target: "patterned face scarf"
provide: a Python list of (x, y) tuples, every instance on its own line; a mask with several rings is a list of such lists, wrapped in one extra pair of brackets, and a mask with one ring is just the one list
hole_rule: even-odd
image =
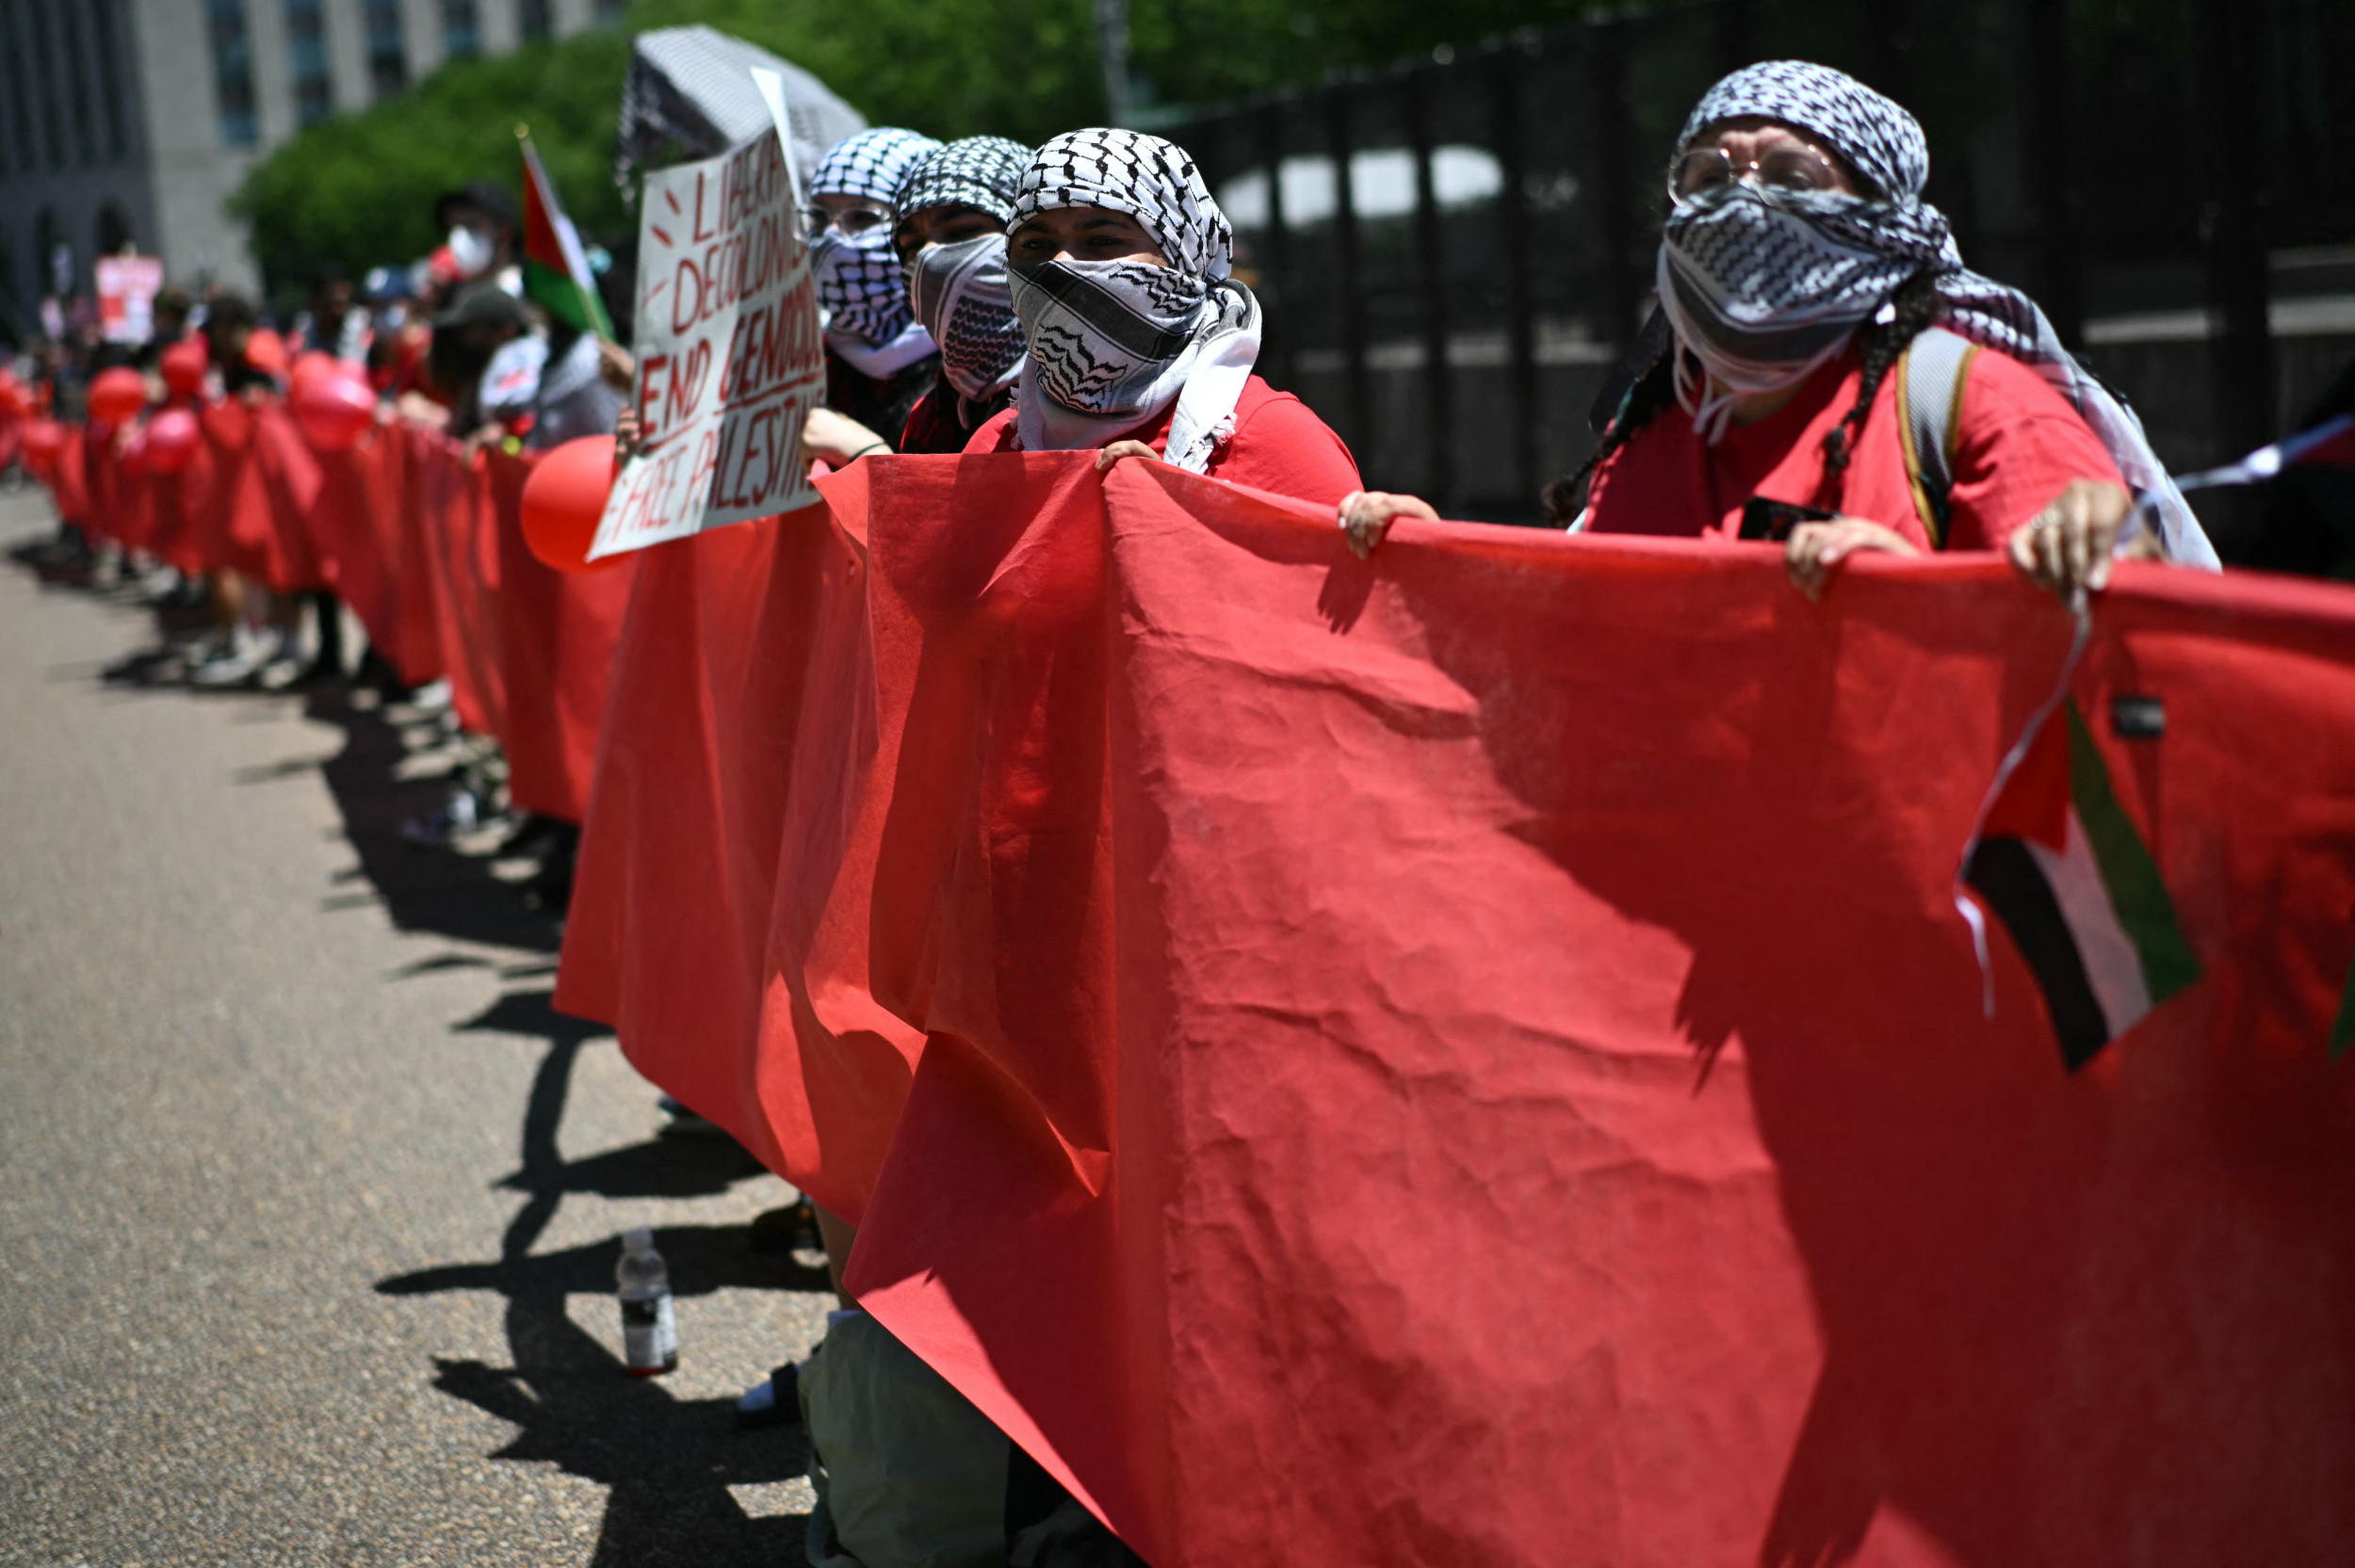
[[(1745, 68), (1713, 86), (1687, 119), (1677, 146), (1684, 149), (1713, 126), (1737, 118), (1762, 117), (1811, 134), (1836, 151), (1877, 193), (1873, 197), (1753, 188), (1744, 183), (1680, 203), (1665, 223), (1656, 278), (1660, 301), (1681, 347), (1676, 364), (1678, 397), (1706, 442), (1721, 439), (1736, 396), (1795, 386), (1845, 347), (1856, 328), (1876, 317), (1900, 284), (1923, 267), (1935, 274), (1941, 303), (1936, 325), (2031, 365), (2066, 397), (2103, 444), (2130, 487), (2148, 502), (2169, 557), (2180, 563), (2217, 567), (2216, 552), (2155, 456), (2136, 416), (2073, 359), (2039, 308), (2022, 293), (1965, 269), (1943, 214), (1920, 199), (1930, 168), (1926, 139), (1915, 120), (1896, 104), (1838, 71), (1806, 62), (1778, 60)], [(1710, 394), (1686, 355), (1726, 390)]]
[(1135, 219), (1171, 264), (1057, 260), (1012, 267), (1013, 298), (1031, 359), (1018, 393), (1020, 445), (1028, 451), (1099, 447), (1149, 423), (1174, 404), (1164, 457), (1173, 464), (1199, 474), (1233, 429), (1234, 411), (1259, 348), (1261, 324), (1258, 300), (1229, 276), (1232, 232), (1189, 157), (1166, 140), (1125, 130), (1099, 128), (1064, 134), (1045, 144), (1025, 171), (1015, 205), (1015, 227), (1038, 212), (1090, 207), (1125, 214)]
[[(941, 349), (943, 376), (964, 402), (961, 412), (970, 426), (981, 406), (1012, 384), (1022, 369), (1026, 350), (1012, 302), (1003, 234), (987, 234), (951, 244), (930, 244), (918, 251), (906, 267), (915, 315)], [(1002, 137), (978, 137), (953, 141), (925, 155), (910, 171), (894, 201), (895, 235), (912, 215), (950, 205), (981, 211), (1003, 225), (1010, 220), (1018, 182), (1031, 156), (1031, 149)]]
[[(857, 368), (869, 375), (885, 376), (933, 352), (931, 340), (914, 321), (907, 296), (905, 274), (890, 246), (890, 225), (883, 222), (854, 236), (830, 227), (810, 244), (815, 293), (828, 314), (827, 343)], [(889, 205), (911, 169), (940, 144), (909, 131), (885, 127), (861, 132), (837, 144), (820, 163), (809, 183), (810, 195), (847, 194)]]
[(909, 265), (910, 291), (916, 316), (940, 348), (943, 375), (961, 397), (978, 405), (1011, 385), (1025, 365), (1025, 339), (1012, 302), (1004, 234), (986, 234), (954, 244), (926, 246)]

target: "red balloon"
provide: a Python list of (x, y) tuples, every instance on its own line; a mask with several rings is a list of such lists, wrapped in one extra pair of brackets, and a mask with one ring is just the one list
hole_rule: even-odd
[(29, 415), (33, 408), (33, 401), (29, 391), (11, 374), (0, 371), (0, 412), (11, 417), (21, 419)]
[(289, 392), (299, 388), (319, 376), (338, 373), (341, 367), (337, 360), (323, 351), (313, 349), (306, 350), (295, 358), (289, 378)]
[(613, 482), (615, 441), (611, 435), (581, 437), (552, 449), (535, 463), (521, 494), (521, 523), (527, 544), (538, 560), (559, 571), (603, 570), (625, 558), (617, 555), (593, 562), (586, 559)]
[(317, 450), (332, 452), (347, 451), (374, 425), (378, 401), (372, 389), (357, 379), (333, 367), (328, 372), (297, 380), (289, 396), (294, 416), (307, 442)]
[(203, 391), (209, 362), (209, 350), (205, 338), (198, 335), (179, 340), (164, 349), (159, 359), (159, 372), (169, 391), (176, 397), (196, 397)]
[(258, 328), (250, 331), (243, 354), (246, 363), (254, 368), (276, 377), (283, 377), (287, 373), (288, 358), (284, 340), (276, 331), (266, 328)]
[(147, 405), (146, 382), (138, 371), (125, 367), (116, 367), (102, 372), (91, 380), (86, 404), (92, 417), (117, 423), (135, 416)]
[(171, 409), (159, 413), (150, 422), (145, 434), (146, 461), (149, 468), (158, 474), (175, 474), (185, 469), (195, 457), (201, 437), (201, 430), (195, 414), (184, 409)]
[(28, 469), (45, 478), (64, 448), (67, 438), (65, 428), (53, 419), (29, 420), (22, 433), (22, 445)]

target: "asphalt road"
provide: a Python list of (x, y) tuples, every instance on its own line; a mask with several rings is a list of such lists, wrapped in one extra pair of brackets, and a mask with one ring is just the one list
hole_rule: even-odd
[[(802, 1564), (806, 1450), (798, 1430), (738, 1434), (731, 1402), (777, 1361), (806, 1352), (832, 1301), (809, 1257), (755, 1251), (747, 1222), (792, 1195), (729, 1144), (658, 1139), (655, 1096), (606, 1035), (549, 1010), (558, 933), (484, 859), (407, 846), (395, 825), (438, 800), (430, 724), (328, 696), (201, 695), (153, 678), (157, 616), (134, 599), (50, 583), (0, 558), (0, 1564)], [(655, 1225), (678, 1290), (683, 1366), (667, 1380), (625, 1377), (611, 1273), (621, 1231)], [(47, 533), (47, 501), (34, 493), (0, 497), (0, 549)]]

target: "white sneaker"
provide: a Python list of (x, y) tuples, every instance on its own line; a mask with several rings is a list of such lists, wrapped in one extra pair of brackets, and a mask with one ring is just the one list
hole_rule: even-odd
[(219, 689), (244, 684), (266, 661), (269, 651), (267, 641), (240, 626), (226, 646), (217, 648), (188, 673), (190, 685), (201, 688)]

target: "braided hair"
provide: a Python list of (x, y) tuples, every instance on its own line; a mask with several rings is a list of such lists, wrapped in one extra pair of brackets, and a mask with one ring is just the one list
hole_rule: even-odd
[(1824, 469), (1814, 505), (1836, 513), (1842, 506), (1846, 468), (1882, 381), (1915, 337), (1934, 323), (1941, 302), (1934, 270), (1925, 267), (1916, 270), (1891, 297), (1883, 314), (1859, 334), (1858, 348), (1862, 370), (1857, 404), (1823, 437)]
[[(1841, 508), (1847, 466), (1883, 380), (1913, 339), (1935, 323), (1941, 301), (1935, 270), (1925, 267), (1915, 271), (1890, 298), (1884, 314), (1858, 332), (1857, 345), (1862, 372), (1856, 405), (1823, 437), (1824, 470), (1814, 505), (1835, 512)], [(1601, 464), (1674, 399), (1673, 357), (1681, 350), (1672, 338), (1665, 351), (1641, 373), (1595, 450), (1577, 471), (1549, 482), (1540, 498), (1548, 525), (1566, 529), (1584, 506), (1591, 477)]]
[(1590, 478), (1599, 466), (1675, 399), (1673, 371), (1675, 354), (1681, 351), (1672, 335), (1660, 354), (1638, 375), (1592, 454), (1574, 473), (1555, 477), (1541, 492), (1541, 504), (1548, 526), (1566, 530), (1584, 508)]

